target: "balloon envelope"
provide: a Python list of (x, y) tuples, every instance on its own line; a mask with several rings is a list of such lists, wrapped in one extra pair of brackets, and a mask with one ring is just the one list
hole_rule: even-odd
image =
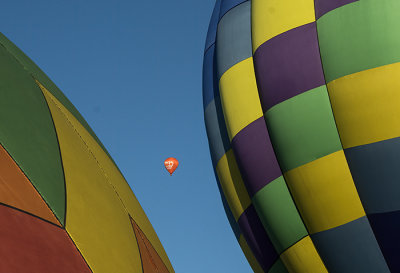
[(164, 161), (164, 165), (166, 169), (170, 174), (171, 176), (174, 171), (175, 171), (179, 164), (178, 160), (172, 157), (169, 158), (168, 158)]
[(400, 50), (400, 16), (400, 0), (291, 0), (283, 1), (261, 0), (217, 0), (207, 36), (203, 69), (203, 99), (205, 120), (213, 165), (227, 214), (238, 241), (255, 272), (295, 272), (299, 273), (318, 272), (400, 272), (400, 182), (400, 125)]
[(122, 175), (102, 144), (77, 110), (58, 88), (33, 62), (0, 32), (0, 216), (0, 235), (1, 239), (0, 256), (0, 272), (9, 272), (72, 273), (131, 272), (146, 273), (151, 272), (174, 273), (173, 268), (148, 218)]

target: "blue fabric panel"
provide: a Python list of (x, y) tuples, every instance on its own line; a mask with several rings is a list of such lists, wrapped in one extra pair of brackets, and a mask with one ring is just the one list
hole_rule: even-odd
[(209, 26), (206, 39), (205, 47), (205, 51), (213, 44), (215, 43), (217, 27), (219, 19), (220, 10), (221, 0), (217, 0), (211, 17)]
[(379, 246), (376, 240), (372, 230), (366, 217), (365, 216), (358, 219), (337, 227), (311, 235), (313, 241), (325, 265), (330, 273), (364, 273), (368, 272), (381, 273), (390, 273), (389, 269), (385, 261)]
[(251, 6), (249, 1), (247, 1), (230, 10), (221, 20), (218, 26), (216, 50), (217, 56), (218, 78), (220, 78), (224, 72), (234, 65), (252, 56), (251, 31), (251, 25), (250, 12)]
[[(221, 19), (227, 12), (236, 6), (242, 3), (248, 1), (246, 0), (222, 0), (221, 2), (219, 18)], [(250, 2), (249, 0), (248, 2)]]
[(400, 238), (400, 211), (385, 213), (368, 215), (369, 220), (378, 242), (381, 248), (383, 254), (387, 262), (391, 272), (400, 272), (400, 244), (399, 246)]
[(217, 97), (210, 102), (205, 110), (205, 122), (207, 133), (210, 149), (211, 157), (213, 162), (213, 166), (216, 167), (217, 163), (221, 158), (230, 148), (230, 144), (228, 136), (226, 129), (225, 122), (222, 110), (221, 102), (219, 97)]
[(203, 104), (204, 110), (208, 105), (214, 98), (214, 97), (219, 96), (218, 87), (218, 81), (216, 75), (215, 54), (215, 45), (212, 45), (206, 52), (203, 63)]
[(357, 189), (365, 210), (367, 214), (388, 212), (400, 210), (400, 138), (396, 138), (351, 148), (345, 150), (345, 154)]

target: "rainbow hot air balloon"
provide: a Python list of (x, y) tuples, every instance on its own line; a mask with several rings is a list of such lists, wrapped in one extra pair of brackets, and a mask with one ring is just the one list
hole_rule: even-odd
[(125, 273), (137, 272), (150, 273), (173, 273), (174, 271), (164, 250), (154, 230), (131, 189), (99, 140), (73, 105), (44, 73), (35, 64), (4, 36), (0, 33), (0, 211), (0, 272), (20, 273), (25, 272), (56, 273), (108, 273), (112, 272)]
[(224, 0), (216, 2), (206, 41), (203, 71), (203, 96), (205, 120), (212, 159), (224, 206), (233, 229), (246, 256), (255, 272), (295, 272), (303, 273), (335, 272), (340, 273), (383, 272), (400, 272), (400, 171), (400, 91), (400, 1), (394, 0), (291, 0), (287, 1), (255, 0), (249, 1)]

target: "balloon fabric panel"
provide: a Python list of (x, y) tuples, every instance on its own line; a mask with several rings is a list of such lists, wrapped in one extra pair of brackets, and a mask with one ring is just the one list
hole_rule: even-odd
[(308, 235), (307, 231), (305, 227), (289, 192), (283, 177), (281, 176), (256, 193), (252, 200), (265, 229), (267, 232), (277, 252), (280, 254), (285, 250), (303, 238)]
[(372, 214), (368, 215), (368, 219), (373, 229), (375, 235), (378, 241), (382, 251), (384, 255), (391, 272), (400, 272), (400, 262), (399, 258), (398, 253), (400, 253), (400, 248), (398, 243), (400, 240), (399, 232), (400, 228), (400, 211), (392, 211), (394, 212), (380, 213)]
[(325, 84), (324, 76), (321, 64), (316, 27), (315, 21), (288, 31), (269, 40), (260, 46), (254, 54), (255, 71), (258, 85), (263, 112), (265, 112), (275, 105), (297, 95)]
[(33, 186), (15, 162), (7, 152), (0, 144), (0, 202), (39, 217), (56, 225), (61, 225), (53, 213)]
[(238, 220), (239, 226), (248, 245), (262, 268), (266, 271), (270, 268), (277, 259), (278, 255), (273, 246), (271, 241), (268, 237), (256, 212), (253, 206), (251, 204), (242, 214)]
[(242, 250), (254, 272), (255, 273), (264, 273), (264, 271), (261, 267), (254, 255), (252, 251), (248, 245), (243, 235), (241, 235), (238, 240), (240, 246)]
[(214, 168), (214, 171), (217, 182), (217, 185), (220, 193), (221, 199), (226, 215), (237, 240), (239, 240), (241, 233), (239, 226), (234, 217), (227, 201), (222, 188), (217, 174), (215, 170)]
[(301, 215), (311, 235), (312, 234), (321, 231), (333, 228), (359, 218), (365, 216), (365, 213), (352, 178), (344, 153), (342, 150), (323, 157), (285, 173), (286, 181)]
[(28, 73), (38, 80), (71, 112), (96, 140), (102, 148), (108, 155), (111, 158), (107, 151), (90, 127), (75, 107), (65, 96), (62, 92), (37, 65), (18, 48), (11, 42), (2, 34), (0, 32), (0, 42), (7, 50), (23, 67), (26, 71)]
[(400, 72), (400, 63), (396, 63), (360, 72), (337, 79), (328, 84), (329, 93), (331, 98), (332, 107), (344, 148), (348, 148), (380, 141), (400, 136), (400, 108), (397, 103), (400, 99), (400, 95), (398, 91), (400, 87), (398, 76)]
[(287, 269), (286, 268), (281, 259), (278, 259), (268, 272), (269, 273), (288, 273)]
[(373, 233), (366, 216), (337, 227), (311, 235), (312, 238), (323, 260), (330, 272), (335, 273), (373, 272), (385, 273), (389, 272), (387, 265)]
[(317, 273), (328, 273), (327, 269), (326, 269), (309, 236), (306, 236), (298, 242), (290, 247), (284, 252), (280, 256), (285, 266), (290, 273), (294, 272), (299, 273), (309, 273), (313, 272)]
[(135, 222), (132, 218), (130, 218), (135, 234), (138, 245), (140, 251), (140, 255), (142, 263), (143, 273), (170, 273), (160, 257), (151, 244), (143, 232), (140, 228)]
[(1, 126), (0, 135), (0, 142), (10, 155), (15, 161), (54, 213), (62, 225), (64, 225), (65, 209), (65, 188), (64, 179), (56, 133), (54, 127), (49, 110), (39, 88), (35, 83), (31, 76), (16, 60), (4, 46), (0, 46), (0, 79), (1, 85), (0, 90), (2, 98), (0, 102), (0, 122)]
[(226, 152), (230, 149), (230, 145), (228, 135), (226, 131), (224, 120), (222, 109), (219, 96), (210, 102), (205, 110), (205, 121), (208, 138), (209, 139), (210, 151), (214, 168), (218, 162)]
[(38, 218), (0, 204), (0, 220), (1, 218), (0, 233), (1, 244), (0, 251), (1, 260), (0, 265), (0, 272), (24, 273), (28, 272), (55, 273), (91, 273), (91, 271), (78, 251), (66, 231), (58, 226), (49, 223)]
[(232, 9), (233, 9), (237, 6), (245, 2), (251, 2), (247, 0), (222, 0), (221, 3), (220, 11), (219, 15), (219, 19), (220, 19), (228, 12)]
[(215, 45), (213, 44), (207, 51), (204, 56), (203, 69), (203, 81), (202, 81), (204, 93), (203, 91), (203, 105), (205, 110), (208, 107), (210, 102), (214, 99), (214, 96), (219, 97), (219, 94), (215, 94), (216, 90), (218, 90), (218, 81), (216, 77), (214, 77), (215, 69), (216, 71), (215, 58)]
[(265, 113), (266, 122), (269, 129), (272, 144), (283, 172), (290, 170), (329, 154), (342, 149), (335, 123), (325, 85), (321, 86), (287, 100), (275, 106)]
[(216, 1), (210, 21), (207, 33), (205, 45), (205, 53), (208, 51), (211, 46), (215, 44), (216, 35), (219, 18), (221, 2), (221, 0), (216, 0)]
[(221, 188), (222, 188), (235, 219), (236, 221), (246, 208), (250, 205), (251, 201), (246, 189), (244, 185), (232, 150), (229, 150), (221, 159), (218, 163), (216, 169), (217, 174), (221, 183)]
[[(225, 118), (228, 133), (230, 140), (241, 130), (246, 126), (263, 115), (258, 95), (256, 82), (254, 72), (253, 62), (252, 58), (248, 58), (232, 67), (221, 76), (220, 83), (221, 101)], [(246, 93), (242, 91), (246, 89)]]
[(400, 2), (396, 0), (374, 1), (376, 0), (361, 0), (334, 10), (323, 16), (317, 22), (318, 34), (323, 65), (327, 83), (347, 75), (388, 64), (395, 63), (400, 61), (400, 38), (398, 31), (400, 24), (398, 17), (400, 10)]
[[(216, 49), (218, 61), (217, 63), (218, 79), (230, 68), (236, 64), (252, 56), (251, 39), (250, 12), (250, 1), (246, 1), (232, 9), (222, 17), (218, 25), (218, 34), (216, 44)], [(238, 35), (242, 39), (237, 39)]]
[(316, 19), (318, 19), (325, 14), (339, 7), (355, 2), (360, 0), (314, 0), (315, 4), (315, 9)]
[[(140, 256), (131, 224), (123, 205), (108, 181), (109, 179), (101, 168), (82, 137), (74, 126), (79, 122), (72, 123), (73, 116), (68, 114), (67, 110), (44, 88), (44, 93), (53, 117), (59, 140), (67, 187), (67, 202), (66, 229), (92, 270), (97, 273), (117, 271), (122, 272), (141, 272)], [(115, 262), (109, 263), (110, 259)]]
[(400, 191), (400, 171), (398, 164), (400, 157), (400, 138), (395, 138), (370, 144), (353, 147), (345, 150), (346, 157), (355, 183), (367, 214), (384, 213), (400, 210), (400, 201), (399, 197)]
[(252, 14), (251, 18), (252, 32), (252, 41), (253, 53), (257, 50), (260, 45), (272, 38), (287, 31), (295, 28), (315, 21), (314, 6), (314, 0), (294, 0), (278, 1), (252, 0)]
[(232, 145), (238, 165), (250, 196), (252, 196), (270, 182), (282, 175), (280, 168), (276, 159), (275, 154), (270, 141), (264, 118), (262, 116), (248, 125), (235, 136), (232, 141)]

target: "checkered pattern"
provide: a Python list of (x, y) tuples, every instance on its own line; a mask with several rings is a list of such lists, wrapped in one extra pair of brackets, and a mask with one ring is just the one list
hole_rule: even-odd
[(336, 272), (340, 273), (371, 272), (400, 272), (400, 237), (397, 232), (400, 227), (400, 173), (396, 171), (400, 158), (400, 92), (400, 50), (400, 16), (400, 2), (393, 0), (376, 1), (372, 0), (293, 0), (279, 1), (265, 0), (235, 1), (217, 1), (208, 32), (204, 61), (203, 84), (205, 119), (212, 158), (226, 207), (233, 216), (230, 220), (236, 232), (243, 235), (249, 247), (243, 249), (255, 272)]

